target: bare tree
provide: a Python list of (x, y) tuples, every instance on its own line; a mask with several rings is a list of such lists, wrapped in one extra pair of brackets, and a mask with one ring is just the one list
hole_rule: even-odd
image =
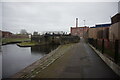
[(20, 34), (28, 34), (26, 30), (25, 29), (21, 29)]

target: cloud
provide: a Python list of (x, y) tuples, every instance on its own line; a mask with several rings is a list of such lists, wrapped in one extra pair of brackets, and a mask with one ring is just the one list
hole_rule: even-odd
[(3, 2), (118, 2), (120, 0), (0, 0)]
[(36, 31), (40, 32), (45, 31), (64, 31), (69, 32), (71, 26), (75, 26), (75, 18), (78, 17), (79, 19), (79, 26), (83, 26), (83, 20), (86, 20), (86, 25), (93, 25), (97, 23), (101, 23), (110, 22), (110, 16), (113, 16), (116, 12), (117, 14), (118, 9), (117, 2), (99, 2), (101, 3), (95, 2), (81, 2), (77, 3), (75, 2), (71, 3), (67, 2), (58, 2), (60, 3), (50, 2), (52, 3), (46, 2), (47, 3), (41, 2), (7, 2), (3, 3), (3, 30), (7, 30), (16, 33), (20, 31), (20, 29), (25, 29), (29, 32), (33, 32)]

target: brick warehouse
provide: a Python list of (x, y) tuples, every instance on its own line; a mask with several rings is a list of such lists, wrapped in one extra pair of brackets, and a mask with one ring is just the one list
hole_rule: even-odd
[(90, 27), (88, 31), (87, 32), (88, 35), (87, 36), (88, 38), (99, 39), (109, 39), (109, 28), (111, 24), (98, 24), (96, 25), (94, 26), (96, 27)]
[(112, 24), (110, 27), (109, 32), (109, 40), (112, 40), (113, 41), (117, 39), (118, 40), (120, 40), (120, 13), (118, 13), (111, 18)]
[(89, 28), (90, 27), (84, 26), (86, 27), (78, 27), (78, 18), (76, 18), (76, 27), (71, 27), (71, 31), (70, 29), (71, 33), (70, 31), (71, 35), (82, 37), (84, 37), (85, 34)]

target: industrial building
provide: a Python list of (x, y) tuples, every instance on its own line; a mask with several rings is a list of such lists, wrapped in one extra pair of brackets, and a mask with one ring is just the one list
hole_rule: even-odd
[(76, 18), (76, 27), (71, 27), (71, 31), (70, 29), (71, 33), (71, 35), (75, 36), (84, 37), (85, 37), (85, 34), (89, 28), (90, 27), (84, 26), (86, 27), (78, 27), (78, 18)]
[(117, 39), (118, 40), (120, 40), (120, 13), (118, 13), (111, 18), (112, 24), (110, 27), (109, 32), (109, 39), (113, 41)]
[(89, 28), (88, 32), (87, 30), (88, 38), (99, 39), (109, 39), (109, 27), (112, 25), (108, 23), (109, 24), (98, 24), (94, 26), (96, 27), (94, 27)]

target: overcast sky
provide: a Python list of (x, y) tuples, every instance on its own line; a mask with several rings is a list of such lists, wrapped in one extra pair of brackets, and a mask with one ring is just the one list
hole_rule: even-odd
[(79, 18), (79, 25), (80, 27), (84, 26), (84, 21), (82, 20), (86, 20), (86, 25), (88, 26), (92, 26), (96, 24), (103, 23), (110, 23), (110, 16), (111, 16), (115, 15), (118, 11), (118, 3), (116, 2), (70, 2), (61, 2), (57, 3), (53, 2), (32, 2), (4, 2), (2, 5), (3, 12), (2, 18), (3, 16), (2, 21), (3, 21), (2, 30), (9, 31), (16, 33), (20, 32), (21, 29), (26, 29), (27, 31), (32, 33), (32, 32), (36, 31), (40, 32), (47, 31), (64, 31), (68, 32), (70, 31), (70, 27), (75, 26), (75, 18)]

